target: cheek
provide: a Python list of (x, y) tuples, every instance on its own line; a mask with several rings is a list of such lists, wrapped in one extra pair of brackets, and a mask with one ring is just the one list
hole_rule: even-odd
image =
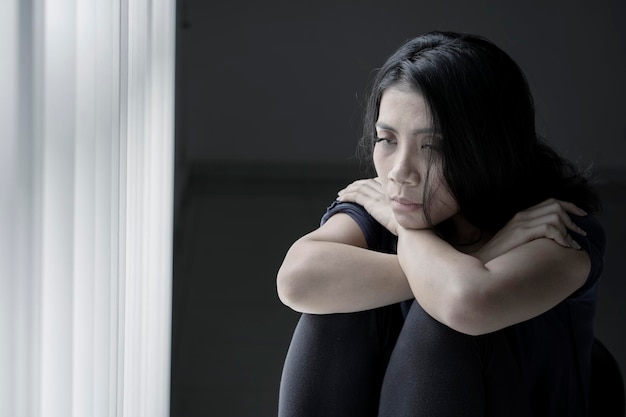
[(373, 153), (373, 161), (375, 169), (376, 172), (378, 177), (382, 179), (386, 179), (388, 171), (385, 162), (380, 153), (380, 151), (377, 151), (378, 147), (375, 147)]

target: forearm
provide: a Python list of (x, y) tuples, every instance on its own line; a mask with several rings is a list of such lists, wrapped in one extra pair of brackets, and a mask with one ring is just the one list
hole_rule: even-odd
[(590, 259), (586, 252), (565, 247), (548, 238), (534, 239), (490, 260), (485, 265), (481, 260), (457, 251), (430, 231), (400, 231), (398, 245), (398, 258), (417, 300), (427, 313), (439, 321), (460, 332), (474, 335), (492, 332), (532, 318), (551, 309), (583, 285), (590, 272)]
[(309, 240), (300, 240), (290, 248), (278, 273), (277, 282), (279, 295), (283, 303), (297, 311), (316, 314), (343, 313), (365, 310), (399, 302), (413, 297), (411, 289), (401, 268), (396, 255), (380, 253), (362, 248), (340, 243)]
[(480, 318), (476, 317), (477, 311), (473, 307), (481, 292), (481, 281), (486, 275), (486, 270), (481, 261), (474, 257), (460, 252), (429, 230), (404, 230), (399, 233), (398, 250), (398, 260), (415, 297), (425, 311), (439, 321), (459, 331), (471, 333), (471, 323), (480, 322)]

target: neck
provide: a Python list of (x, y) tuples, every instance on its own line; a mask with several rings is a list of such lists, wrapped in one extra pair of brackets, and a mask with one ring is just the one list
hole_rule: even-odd
[(489, 234), (476, 227), (471, 224), (463, 217), (458, 217), (450, 218), (449, 221), (442, 225), (440, 231), (446, 241), (458, 250), (466, 253), (473, 252), (479, 249), (490, 239)]
[(463, 247), (472, 246), (477, 244), (483, 240), (483, 236), (484, 234), (481, 230), (477, 230), (477, 231), (474, 237), (457, 241), (451, 240), (448, 242), (452, 245), (456, 247)]

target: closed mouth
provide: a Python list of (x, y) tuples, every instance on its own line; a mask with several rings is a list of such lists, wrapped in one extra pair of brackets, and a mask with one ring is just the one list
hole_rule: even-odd
[(392, 209), (395, 211), (413, 211), (421, 209), (423, 205), (420, 203), (416, 203), (408, 199), (401, 197), (395, 197), (391, 199), (392, 203)]
[(419, 203), (416, 203), (410, 200), (403, 197), (395, 197), (391, 198), (391, 200), (399, 204), (406, 205), (417, 205), (421, 206), (423, 204)]

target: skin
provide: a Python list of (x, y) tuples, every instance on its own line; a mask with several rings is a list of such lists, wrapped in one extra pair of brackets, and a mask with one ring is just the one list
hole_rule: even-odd
[(573, 230), (584, 234), (570, 219), (568, 213), (586, 214), (571, 203), (551, 199), (519, 213), (494, 236), (484, 233), (465, 220), (436, 165), (431, 168), (429, 180), (431, 220), (435, 225), (448, 220), (453, 226), (453, 233), (444, 240), (433, 232), (425, 218), (422, 198), (428, 164), (440, 138), (432, 128), (430, 114), (420, 93), (403, 87), (390, 87), (383, 93), (377, 123), (378, 140), (373, 155), (378, 178), (355, 181), (339, 193), (339, 200), (360, 203), (374, 218), (398, 237), (398, 255), (383, 254), (365, 249), (365, 239), (358, 225), (346, 214), (336, 214), (319, 228), (296, 241), (289, 250), (277, 276), (278, 295), (285, 304), (300, 312), (321, 314), (358, 311), (390, 304), (414, 297), (429, 314), (439, 321), (460, 332), (475, 335), (492, 332), (539, 315), (558, 304), (585, 282), (590, 270), (590, 261), (586, 252), (578, 250), (568, 231)]
[[(377, 138), (373, 153), (373, 160), (383, 192), (389, 201), (395, 221), (402, 227), (412, 229), (424, 229), (430, 227), (424, 214), (424, 199), (426, 179), (429, 175), (429, 187), (432, 193), (429, 199), (433, 225), (449, 219), (454, 222), (458, 240), (463, 240), (481, 232), (463, 219), (455, 199), (442, 178), (440, 166), (437, 162), (437, 145), (442, 140), (432, 127), (430, 113), (422, 97), (404, 88), (389, 88), (382, 96), (376, 128)], [(428, 173), (429, 165), (432, 170)]]

